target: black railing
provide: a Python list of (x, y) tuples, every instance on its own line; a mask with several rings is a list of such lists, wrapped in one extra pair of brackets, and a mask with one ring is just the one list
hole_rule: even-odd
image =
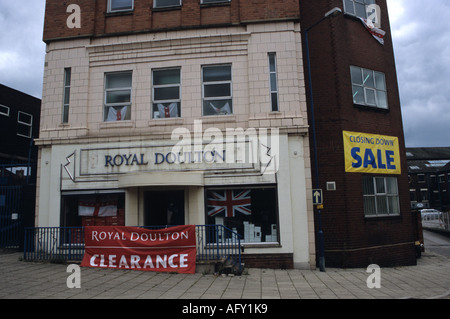
[[(36, 228), (25, 228), (24, 249), (24, 260), (31, 261), (48, 261), (59, 262), (81, 261), (84, 254), (84, 227), (40, 227)], [(202, 262), (215, 261), (230, 265), (236, 268), (237, 272), (241, 272), (241, 256), (240, 235), (226, 227), (222, 225), (196, 225), (197, 251), (197, 261)], [(155, 226), (153, 227), (142, 227), (151, 229), (166, 228), (171, 226)]]

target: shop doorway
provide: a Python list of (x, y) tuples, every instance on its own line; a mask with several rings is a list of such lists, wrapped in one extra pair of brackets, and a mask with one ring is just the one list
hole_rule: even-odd
[(148, 191), (144, 193), (144, 222), (146, 226), (176, 225), (185, 225), (184, 196), (184, 190), (178, 191)]

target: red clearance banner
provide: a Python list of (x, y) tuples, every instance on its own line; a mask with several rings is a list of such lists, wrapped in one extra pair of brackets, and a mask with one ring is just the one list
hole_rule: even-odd
[(196, 234), (194, 225), (186, 225), (171, 227), (166, 229), (152, 230), (134, 227), (108, 226), (85, 226), (85, 253), (81, 266), (99, 268), (126, 269), (148, 271), (186, 273), (191, 274), (195, 273), (196, 257)]

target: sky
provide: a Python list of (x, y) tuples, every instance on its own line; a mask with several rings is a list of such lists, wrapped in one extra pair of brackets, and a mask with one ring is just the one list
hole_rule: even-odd
[[(394, 46), (406, 144), (407, 147), (450, 147), (450, 35), (449, 29), (450, 0), (387, 0)], [(45, 53), (45, 45), (42, 40), (45, 0), (0, 0), (0, 83), (39, 98), (42, 98), (42, 88)]]

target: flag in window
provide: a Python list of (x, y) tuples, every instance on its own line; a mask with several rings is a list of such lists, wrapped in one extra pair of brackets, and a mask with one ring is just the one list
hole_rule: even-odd
[(240, 213), (246, 215), (251, 215), (251, 190), (226, 190), (222, 191), (208, 191), (208, 216), (215, 216), (224, 213), (226, 217), (234, 217), (236, 213)]
[(94, 198), (79, 199), (78, 216), (95, 216), (104, 217), (117, 216), (117, 199), (105, 198), (106, 199)]

